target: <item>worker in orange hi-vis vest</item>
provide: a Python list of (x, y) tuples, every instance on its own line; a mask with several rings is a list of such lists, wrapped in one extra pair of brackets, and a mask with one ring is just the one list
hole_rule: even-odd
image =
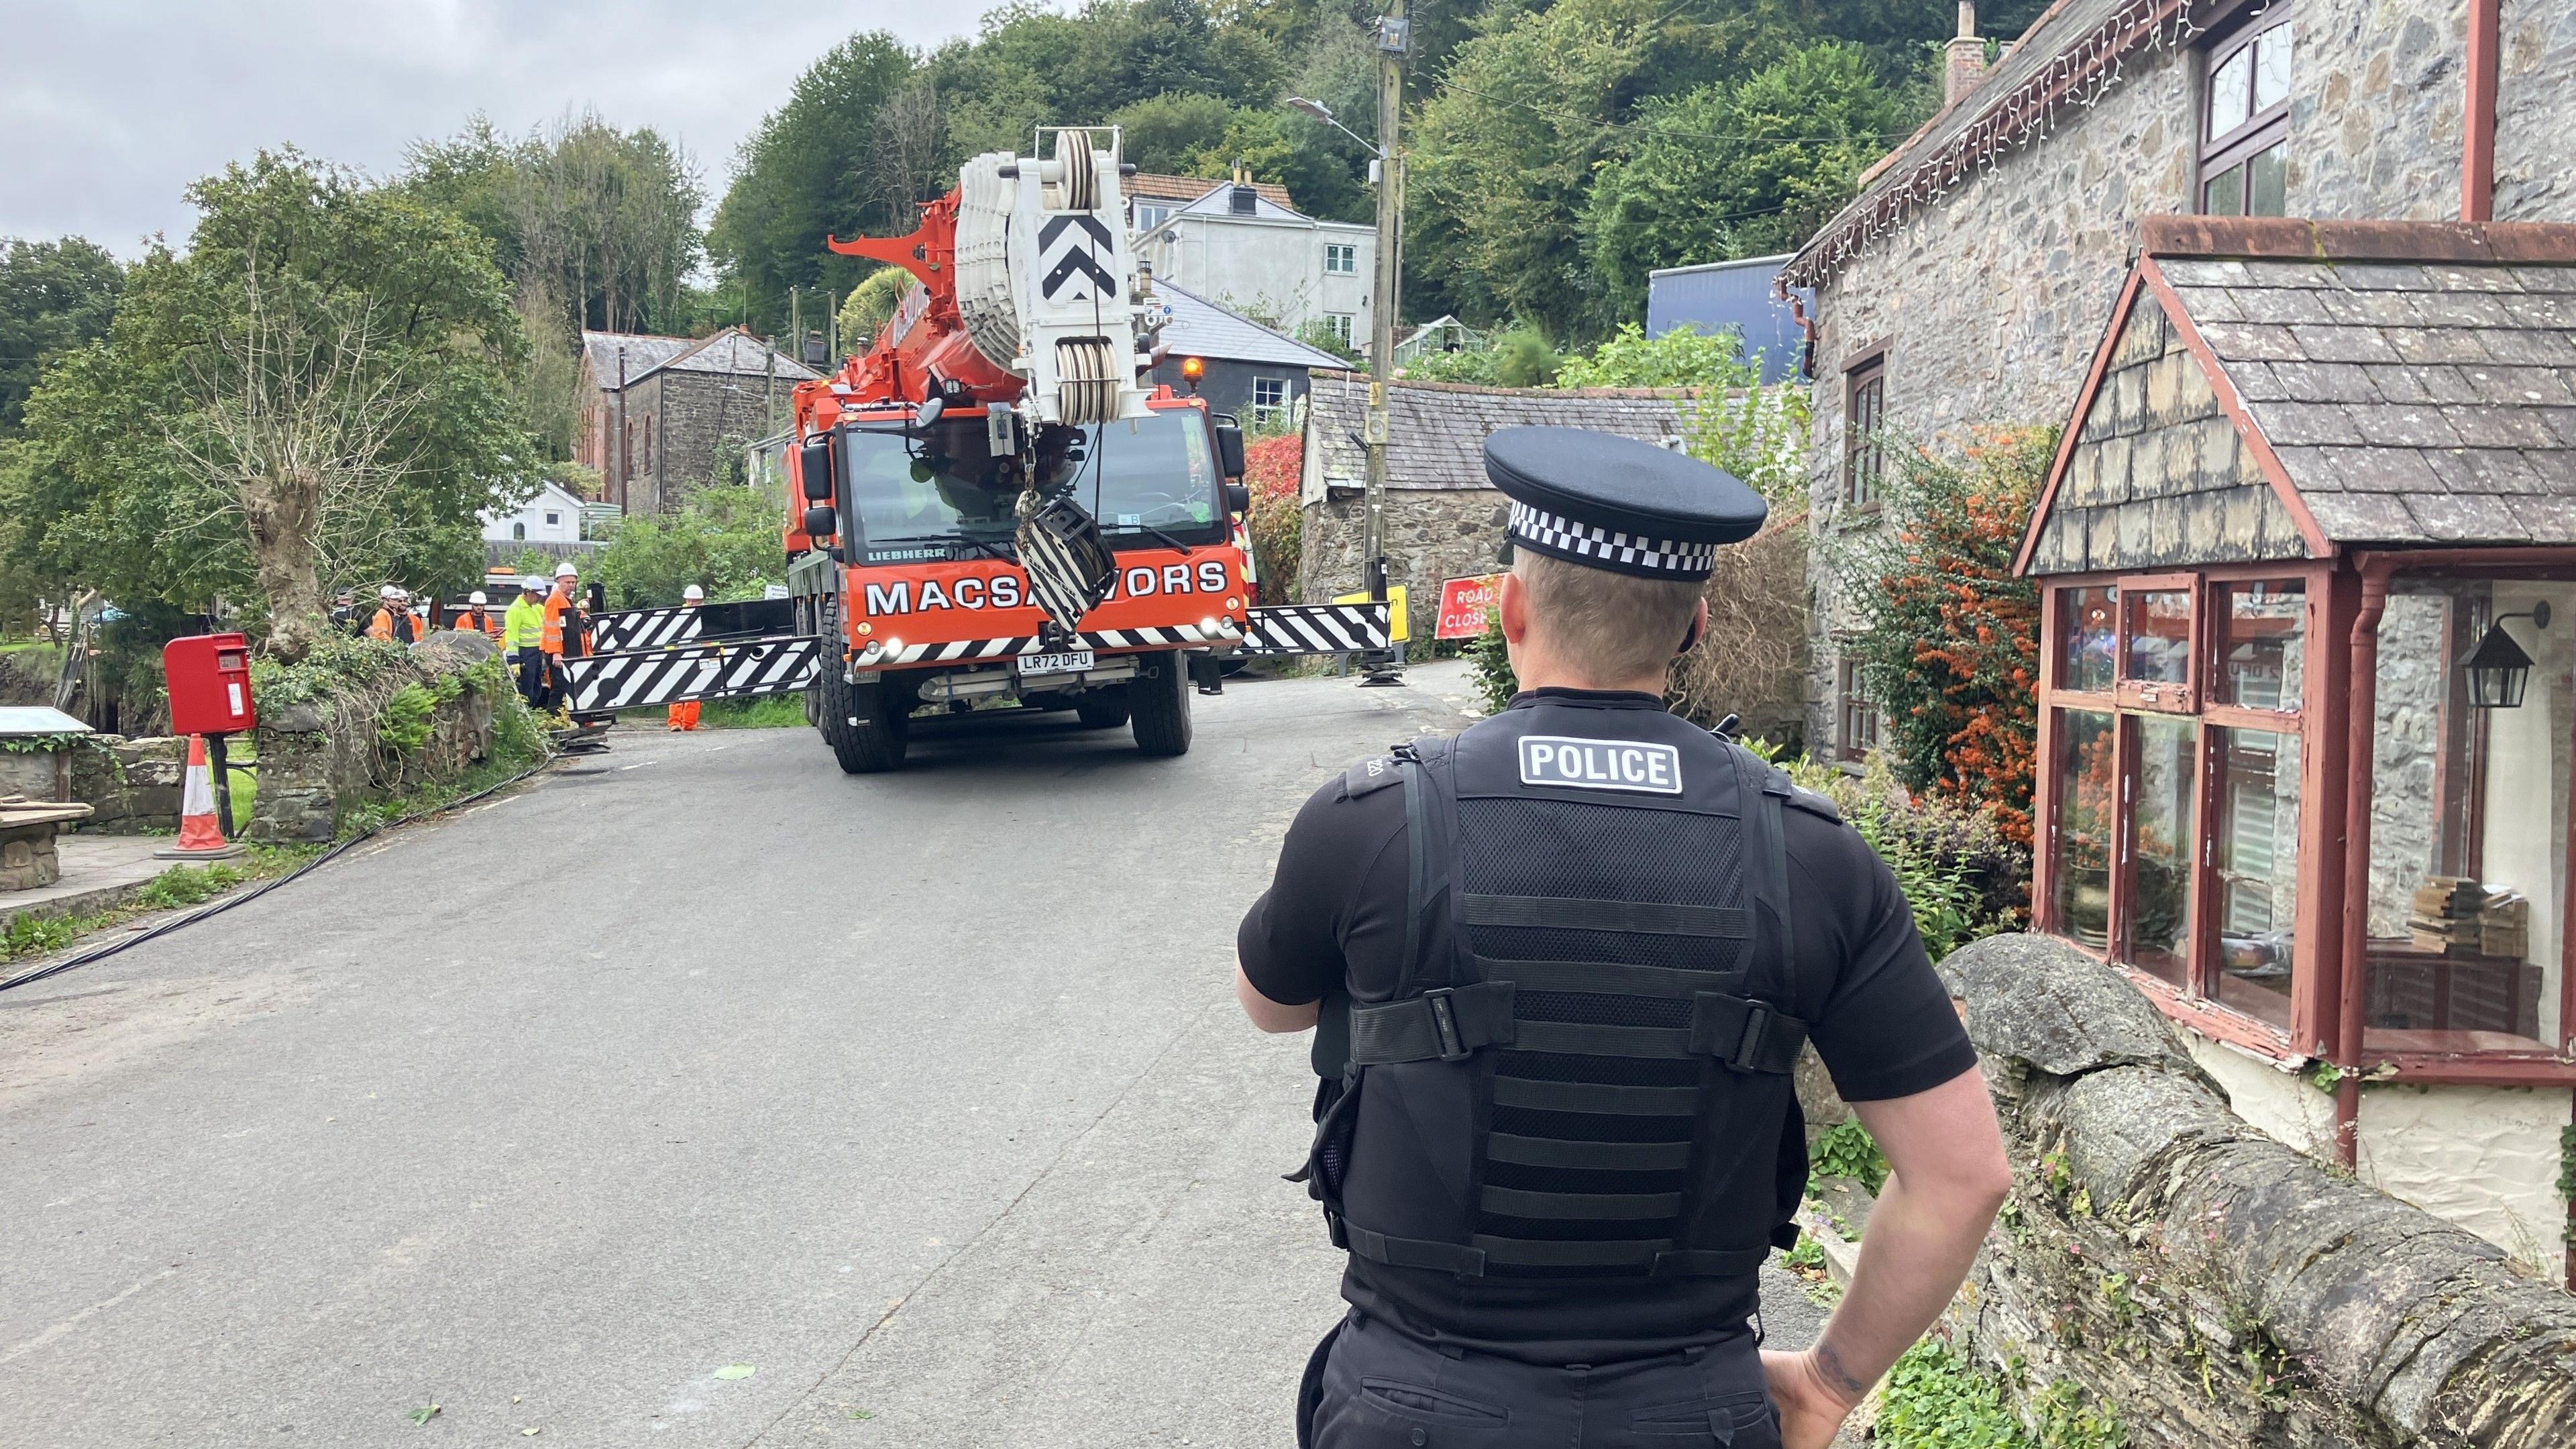
[(563, 704), (566, 682), (563, 676), (562, 661), (565, 653), (564, 614), (576, 608), (575, 597), (578, 585), (578, 567), (568, 559), (559, 562), (555, 570), (555, 587), (543, 606), (540, 646), (547, 667), (547, 693), (545, 703), (550, 706)]
[(487, 595), (480, 590), (470, 593), (467, 606), (449, 617), (449, 627), (460, 632), (480, 633), (497, 638), (499, 631), (499, 619), (489, 612)]
[[(676, 731), (694, 731), (698, 727), (700, 716), (700, 700), (693, 699), (668, 705), (666, 729)], [(691, 584), (684, 589), (683, 601), (684, 607), (697, 608), (704, 602), (704, 591), (699, 585)]]
[(406, 591), (388, 583), (380, 588), (380, 606), (366, 629), (367, 637), (408, 644), (421, 637), (417, 620), (408, 607)]

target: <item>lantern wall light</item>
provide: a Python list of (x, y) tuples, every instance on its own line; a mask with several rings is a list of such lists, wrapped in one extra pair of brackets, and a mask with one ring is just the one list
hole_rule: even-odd
[(2544, 600), (2529, 610), (2501, 615), (2493, 619), (2478, 645), (2461, 666), (2468, 677), (2468, 692), (2471, 706), (2482, 709), (2517, 708), (2523, 704), (2533, 661), (2503, 626), (2508, 619), (2529, 618), (2537, 630), (2547, 629), (2552, 611)]

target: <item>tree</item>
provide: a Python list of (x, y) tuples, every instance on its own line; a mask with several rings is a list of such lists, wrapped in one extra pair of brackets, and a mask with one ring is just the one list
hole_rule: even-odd
[(1859, 173), (1889, 146), (1905, 120), (1901, 98), (1881, 85), (1862, 48), (1835, 40), (1803, 47), (1743, 79), (1646, 101), (1594, 181), (1582, 225), (1591, 270), (1617, 316), (1643, 317), (1649, 271), (1654, 269), (1792, 250), (1855, 194)]
[(1495, 17), (1484, 31), (1460, 45), (1418, 118), (1408, 177), (1409, 304), (1415, 313), (1450, 311), (1482, 324), (1515, 317), (1536, 323), (1554, 337), (1580, 339), (1606, 331), (1611, 314), (1584, 265), (1580, 223), (1592, 176), (1631, 107), (1656, 89), (1699, 84), (1741, 64), (1747, 52), (1777, 44), (1754, 23), (1763, 5), (1716, 22), (1693, 18), (1667, 0), (1563, 0), (1552, 6)]
[(880, 31), (854, 35), (823, 55), (797, 79), (782, 107), (768, 115), (739, 151), (736, 177), (715, 214), (707, 250), (731, 281), (745, 289), (745, 309), (758, 330), (783, 331), (790, 287), (845, 291), (878, 264), (832, 253), (824, 245), (826, 236), (897, 235), (913, 229), (913, 216), (888, 205), (883, 191), (866, 185), (866, 171), (876, 143), (878, 114), (912, 82), (916, 57), (892, 35)]
[(76, 235), (57, 242), (0, 238), (0, 438), (18, 430), (24, 402), (47, 356), (105, 335), (124, 272), (111, 253)]
[(391, 576), (427, 581), (468, 576), (478, 569), (477, 513), (517, 489), (529, 450), (508, 396), (525, 344), (487, 241), (456, 217), (287, 148), (199, 181), (187, 194), (201, 213), (184, 256), (157, 245), (128, 275), (107, 338), (58, 359), (28, 401), (24, 457), (0, 504), (0, 560), (60, 586), (95, 586), (122, 600), (159, 599), (194, 610), (253, 593), (265, 610), (269, 648), (298, 659), (327, 629), (323, 606), (333, 590)]
[(867, 276), (844, 300), (836, 320), (843, 352), (855, 355), (869, 348), (916, 282), (912, 275), (899, 267), (887, 266)]
[(414, 143), (400, 184), (409, 194), (463, 218), (494, 242), (494, 255), (526, 307), (540, 301), (562, 308), (561, 332), (584, 326), (626, 332), (666, 327), (687, 309), (686, 282), (698, 263), (702, 242), (694, 221), (705, 195), (691, 157), (650, 128), (621, 131), (591, 111), (568, 112), (549, 127), (509, 141), (479, 114), (454, 139)]
[(1213, 95), (1174, 92), (1134, 102), (1110, 114), (1106, 120), (1122, 128), (1124, 159), (1148, 173), (1184, 174), (1196, 155), (1233, 125), (1234, 109), (1226, 101)]
[(622, 519), (599, 558), (597, 572), (613, 608), (677, 605), (687, 585), (700, 585), (712, 601), (760, 597), (764, 583), (779, 582), (785, 562), (780, 547), (780, 499), (759, 487), (712, 487), (692, 494), (680, 512)]

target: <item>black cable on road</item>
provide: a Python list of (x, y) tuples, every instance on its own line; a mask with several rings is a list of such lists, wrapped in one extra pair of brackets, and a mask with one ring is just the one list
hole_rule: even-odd
[(0, 992), (31, 984), (98, 961), (252, 901), (311, 872), (378, 833), (464, 807), (529, 778), (544, 769), (556, 756), (549, 756), (521, 772), (464, 797), (412, 813), (367, 829), (340, 842), (286, 875), (265, 882), (139, 932), (132, 933), (58, 962), (0, 980)]

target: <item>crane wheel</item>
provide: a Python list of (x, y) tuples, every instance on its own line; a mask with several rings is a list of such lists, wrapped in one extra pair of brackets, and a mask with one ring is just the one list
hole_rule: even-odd
[(1193, 695), (1180, 652), (1172, 651), (1140, 656), (1140, 672), (1128, 685), (1126, 691), (1134, 737), (1141, 754), (1158, 757), (1175, 757), (1188, 753), (1193, 733), (1191, 712)]
[(1092, 729), (1114, 728), (1129, 724), (1130, 710), (1127, 685), (1116, 685), (1087, 691), (1075, 699), (1074, 708), (1082, 727)]
[(836, 667), (825, 667), (818, 692), (821, 731), (845, 774), (881, 773), (901, 768), (907, 751), (910, 713), (909, 698), (899, 685), (885, 679), (856, 685), (847, 681)]

